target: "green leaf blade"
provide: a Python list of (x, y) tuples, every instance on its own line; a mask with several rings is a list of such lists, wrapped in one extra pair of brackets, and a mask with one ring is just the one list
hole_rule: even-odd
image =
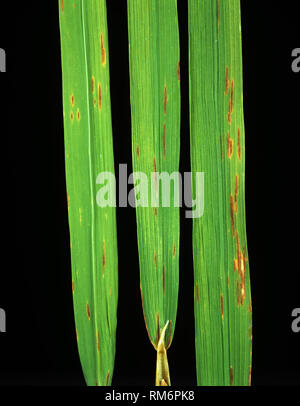
[[(72, 284), (77, 341), (83, 372), (88, 385), (107, 385), (111, 383), (114, 365), (117, 301), (118, 292), (117, 279), (117, 243), (115, 209), (111, 207), (98, 207), (96, 200), (98, 174), (105, 171), (114, 173), (109, 85), (106, 9), (105, 1), (87, 1), (59, 0), (59, 7), (62, 63), (66, 177), (68, 200), (68, 212), (71, 244)], [(97, 87), (101, 82), (103, 89), (102, 94)], [(105, 51), (105, 64), (103, 57)]]
[(248, 385), (251, 377), (251, 346), (252, 336), (250, 283), (245, 220), (245, 160), (242, 82), (242, 62), (240, 8), (239, 0), (230, 1), (208, 0), (201, 2), (189, 0), (190, 99), (191, 149), (191, 164), (193, 172), (202, 171), (205, 175), (205, 208), (203, 218), (193, 220), (193, 239), (195, 291), (196, 352), (198, 385)]

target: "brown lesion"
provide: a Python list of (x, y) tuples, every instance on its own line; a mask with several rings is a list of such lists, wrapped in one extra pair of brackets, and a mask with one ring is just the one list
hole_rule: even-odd
[(155, 268), (157, 268), (157, 258), (156, 251), (154, 251), (154, 260)]
[(233, 386), (234, 382), (234, 373), (233, 368), (234, 367), (230, 366), (230, 386)]
[(237, 260), (237, 268), (238, 274), (240, 278), (240, 284), (237, 280), (238, 286), (238, 294), (237, 292), (238, 298), (238, 304), (244, 305), (246, 292), (245, 291), (245, 264), (246, 260), (245, 255), (245, 245), (241, 251), (239, 236), (237, 230), (236, 233), (236, 240)]
[(100, 37), (101, 53), (101, 60), (102, 66), (105, 66), (106, 62), (106, 50), (105, 50), (103, 34), (101, 32)]
[(139, 149), (139, 145), (137, 145), (136, 148), (136, 154), (138, 160), (140, 155)]
[(252, 372), (252, 368), (253, 367), (249, 366), (249, 370), (248, 381), (248, 385), (251, 386), (251, 380)]
[(80, 121), (81, 116), (80, 115), (80, 111), (78, 108), (77, 113), (77, 120)]
[(173, 243), (173, 257), (175, 257), (176, 253), (176, 245), (177, 244)]
[(164, 96), (164, 113), (166, 116), (167, 110), (167, 105), (168, 101), (167, 94), (167, 88), (165, 84), (164, 88), (164, 92), (163, 90)]
[(234, 271), (235, 273), (238, 269), (238, 260), (236, 259), (234, 259)]
[(238, 210), (237, 199), (238, 193), (239, 179), (238, 174), (236, 174), (235, 177), (235, 185), (234, 202), (234, 211), (236, 214)]
[(86, 311), (89, 321), (91, 316), (89, 304), (87, 301), (86, 306)]
[(110, 385), (109, 384), (110, 375), (110, 371), (108, 370), (106, 377), (106, 386)]
[(64, 0), (62, 0), (61, 5), (61, 11), (64, 12)]
[(75, 104), (75, 98), (73, 93), (71, 96), (71, 104), (73, 108)]
[(92, 91), (93, 95), (95, 91), (95, 78), (96, 77), (92, 76)]
[(233, 140), (234, 139), (230, 138), (229, 130), (227, 133), (227, 155), (229, 159), (231, 159), (233, 152)]
[(241, 290), (240, 294), (241, 296), (241, 305), (243, 306), (245, 299), (245, 258), (244, 249), (243, 247), (243, 252), (241, 252), (241, 263), (240, 274), (241, 282), (240, 286)]
[(229, 124), (231, 124), (231, 116), (233, 112), (233, 104), (234, 88), (234, 82), (235, 81), (231, 80), (231, 89), (230, 93), (229, 106), (227, 118)]

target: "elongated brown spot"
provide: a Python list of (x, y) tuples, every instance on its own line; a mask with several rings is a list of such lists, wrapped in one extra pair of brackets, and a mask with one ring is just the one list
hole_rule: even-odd
[(154, 208), (154, 214), (156, 218), (157, 215), (157, 207)]
[(228, 95), (229, 85), (229, 72), (228, 67), (226, 67), (225, 80), (225, 95)]
[(106, 260), (105, 246), (105, 242), (103, 239), (102, 250), (102, 276), (104, 277), (105, 270)]
[(236, 214), (238, 210), (237, 199), (238, 193), (238, 189), (239, 179), (238, 174), (236, 174), (235, 179), (235, 188), (234, 205), (234, 210)]
[(166, 141), (166, 125), (164, 122), (163, 127), (163, 156), (165, 159), (165, 155)]
[(168, 101), (167, 96), (167, 88), (165, 84), (164, 89), (164, 113), (166, 116), (167, 109), (167, 105)]
[(153, 167), (155, 173), (156, 171), (156, 159), (157, 158), (153, 157)]
[(248, 381), (248, 385), (251, 386), (251, 380), (252, 372), (252, 368), (253, 367), (249, 366), (249, 372)]
[(98, 355), (100, 352), (100, 348), (99, 335), (99, 331), (97, 328), (96, 337), (97, 349)]
[(231, 114), (232, 113), (228, 112), (227, 117), (228, 123), (231, 124)]
[(80, 111), (78, 108), (77, 113), (77, 120), (80, 121)]
[(96, 77), (92, 76), (92, 91), (93, 95), (95, 91), (95, 78)]
[(233, 111), (233, 105), (234, 89), (234, 80), (231, 80), (231, 90), (229, 104), (229, 111), (232, 115)]
[(196, 300), (198, 304), (199, 302), (199, 290), (198, 283), (196, 283)]
[(155, 267), (157, 267), (157, 258), (156, 251), (154, 251), (154, 259)]
[(106, 62), (106, 51), (104, 46), (104, 42), (103, 35), (102, 32), (100, 36), (101, 50), (101, 60), (102, 66), (105, 66)]
[(237, 254), (238, 266), (237, 268), (239, 272), (240, 269), (240, 243), (238, 231), (236, 229), (236, 248)]
[(64, 0), (62, 0), (61, 7), (62, 12), (64, 12)]
[(163, 265), (162, 277), (163, 285), (163, 294), (165, 294), (165, 266)]
[(234, 202), (232, 194), (230, 194), (230, 216), (232, 228), (233, 237), (234, 235)]
[(74, 118), (74, 114), (72, 110), (70, 116), (71, 120), (72, 122)]
[(90, 318), (90, 310), (88, 302), (86, 304), (86, 310), (88, 318), (89, 320)]
[(69, 211), (69, 196), (67, 192), (67, 207)]
[(230, 386), (233, 386), (234, 380), (234, 375), (233, 368), (234, 367), (230, 366)]
[(238, 159), (241, 160), (241, 147), (240, 132), (240, 128), (238, 128), (237, 133), (237, 147)]
[(136, 150), (136, 154), (138, 160), (139, 158), (139, 145), (137, 145)]
[(173, 257), (175, 257), (176, 251), (176, 246), (174, 242), (173, 244)]
[(229, 102), (229, 106), (227, 118), (230, 125), (231, 123), (231, 116), (233, 112), (233, 102), (234, 86), (234, 82), (232, 79), (231, 84), (231, 89)]
[(220, 297), (221, 305), (221, 314), (223, 320), (224, 317), (224, 300), (222, 292)]
[(73, 108), (74, 106), (75, 100), (74, 95), (73, 93), (71, 96), (71, 104)]
[(227, 136), (227, 155), (229, 159), (231, 159), (233, 152), (233, 140), (234, 139), (230, 138), (230, 135), (228, 131)]
[[(240, 277), (241, 278), (240, 289), (241, 289), (240, 294), (241, 305), (243, 306), (245, 299), (245, 257), (244, 253), (245, 252), (241, 252), (241, 260)], [(242, 250), (244, 251), (244, 249)]]
[(108, 371), (106, 377), (106, 386), (110, 385), (109, 384), (110, 375), (110, 371)]
[(178, 61), (177, 72), (178, 81), (180, 81), (180, 61)]
[(234, 259), (234, 272), (238, 270), (238, 260), (236, 259)]
[(99, 82), (98, 89), (98, 105), (100, 112), (102, 108), (102, 94), (101, 85)]

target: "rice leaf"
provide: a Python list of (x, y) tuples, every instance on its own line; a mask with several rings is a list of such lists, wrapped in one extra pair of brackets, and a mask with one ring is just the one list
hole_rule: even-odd
[(193, 175), (193, 186), (195, 190), (195, 172), (204, 172), (205, 184), (203, 217), (193, 220), (193, 256), (194, 260), (196, 347), (197, 377), (199, 385), (249, 385), (251, 381), (252, 329), (251, 315), (252, 311), (245, 219), (245, 138), (243, 109), (242, 58), (240, 0), (189, 0), (189, 37), (191, 164)]
[(99, 207), (96, 200), (98, 174), (105, 172), (114, 173), (109, 77), (107, 20), (106, 19), (106, 0), (59, 0), (59, 11), (62, 66), (65, 154), (65, 160), (72, 272), (72, 285), (77, 342), (83, 371), (87, 385), (110, 385), (114, 369), (117, 299), (118, 294), (117, 277), (117, 243), (115, 207)]
[[(179, 261), (179, 208), (175, 207), (179, 192), (174, 186), (179, 184), (177, 180), (170, 184), (170, 202), (163, 201), (163, 188), (160, 174), (164, 172), (169, 175), (179, 170), (180, 131), (180, 83), (179, 38), (176, 0), (159, 1), (155, 0), (128, 0), (130, 83), (132, 130), (132, 152), (134, 172), (144, 174), (145, 178), (135, 175), (135, 185), (136, 209), (140, 273), (140, 283), (145, 323), (151, 343), (157, 351), (157, 371), (156, 380), (157, 384), (170, 384), (169, 373), (162, 374), (161, 361), (162, 354), (166, 365), (166, 350), (171, 344), (174, 333), (177, 309)], [(159, 351), (158, 346), (164, 327), (164, 340), (160, 342)], [(148, 191), (148, 199), (144, 198), (144, 190)]]

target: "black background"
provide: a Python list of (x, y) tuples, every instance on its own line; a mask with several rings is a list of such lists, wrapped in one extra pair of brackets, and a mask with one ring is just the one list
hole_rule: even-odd
[[(0, 46), (7, 52), (7, 73), (0, 76), (1, 126), (1, 233), (3, 237), (0, 277), (0, 308), (5, 309), (7, 317), (7, 332), (0, 335), (0, 385), (85, 385), (77, 352), (73, 317), (68, 227), (64, 171), (64, 155), (58, 1), (22, 2), (9, 6), (1, 2)], [(291, 310), (300, 306), (297, 222), (298, 185), (297, 172), (298, 156), (300, 75), (291, 71), (291, 50), (300, 46), (296, 1), (286, 1), (281, 8), (273, 1), (242, 1), (242, 15), (244, 70), (244, 98), (246, 137), (246, 200), (248, 241), (253, 303), (253, 385), (300, 385), (300, 335), (291, 331)], [(151, 385), (154, 379), (155, 353), (148, 340), (141, 309), (135, 215), (133, 208), (119, 208), (117, 212), (119, 247), (119, 300), (116, 362), (113, 385)], [(108, 10), (112, 111), (114, 138), (115, 165), (126, 162), (131, 173), (131, 153), (126, 0), (108, 0)], [(193, 314), (193, 278), (191, 240), (192, 223), (181, 216), (181, 239), (179, 308), (174, 340), (168, 354), (173, 385), (196, 385)], [(181, 142), (181, 172), (189, 170), (187, 1), (178, 0), (181, 46), (182, 120)]]

